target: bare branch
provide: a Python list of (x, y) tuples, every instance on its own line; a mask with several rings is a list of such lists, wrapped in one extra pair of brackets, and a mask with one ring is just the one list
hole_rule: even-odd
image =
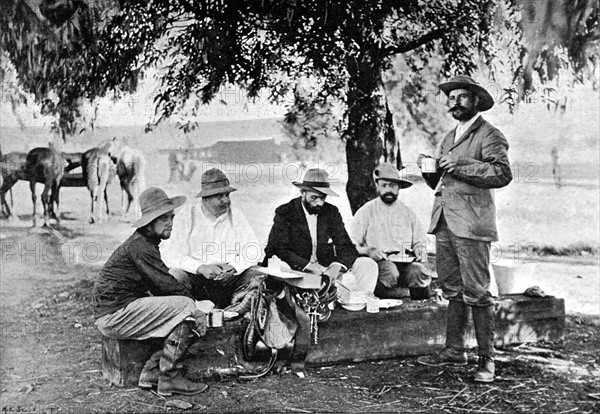
[(397, 45), (391, 45), (384, 48), (384, 55), (389, 56), (397, 54), (405, 53), (411, 50), (415, 49), (432, 41), (441, 38), (446, 31), (446, 28), (440, 28), (432, 31), (414, 40)]

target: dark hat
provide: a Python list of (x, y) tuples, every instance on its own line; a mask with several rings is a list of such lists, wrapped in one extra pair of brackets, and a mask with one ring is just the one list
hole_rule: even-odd
[(452, 90), (461, 89), (466, 89), (476, 94), (481, 99), (477, 108), (478, 111), (485, 111), (490, 109), (494, 104), (494, 100), (490, 93), (476, 82), (470, 76), (460, 75), (454, 77), (447, 82), (440, 84), (439, 88), (448, 96)]
[(195, 197), (208, 197), (219, 194), (227, 194), (237, 190), (235, 187), (230, 186), (230, 181), (222, 171), (216, 168), (212, 168), (203, 173), (201, 180), (201, 191)]
[(163, 190), (157, 187), (150, 187), (143, 191), (139, 199), (142, 215), (140, 219), (133, 223), (132, 227), (143, 227), (162, 215), (179, 207), (184, 204), (186, 200), (186, 196), (178, 196), (170, 199)]
[(373, 177), (376, 182), (380, 179), (384, 179), (398, 183), (398, 184), (401, 189), (409, 187), (413, 185), (412, 182), (402, 179), (399, 172), (396, 167), (389, 163), (385, 162), (380, 164), (373, 170)]
[(303, 190), (314, 191), (325, 195), (338, 196), (338, 194), (330, 188), (330, 185), (328, 173), (324, 170), (316, 168), (312, 169), (309, 169), (305, 174), (302, 182), (293, 182), (292, 184), (297, 187)]

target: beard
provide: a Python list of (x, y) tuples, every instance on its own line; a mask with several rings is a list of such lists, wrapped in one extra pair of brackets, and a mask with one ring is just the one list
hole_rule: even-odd
[(452, 113), (453, 118), (457, 120), (462, 122), (467, 121), (475, 116), (478, 112), (474, 107), (470, 108), (458, 105), (456, 105), (451, 108), (447, 111)]
[(398, 195), (391, 193), (386, 193), (380, 195), (381, 200), (386, 204), (389, 205), (393, 204), (397, 199), (398, 197)]
[(313, 214), (315, 215), (320, 213), (322, 210), (322, 206), (311, 206), (307, 201), (303, 200), (302, 201), (303, 205), (307, 212), (312, 215)]

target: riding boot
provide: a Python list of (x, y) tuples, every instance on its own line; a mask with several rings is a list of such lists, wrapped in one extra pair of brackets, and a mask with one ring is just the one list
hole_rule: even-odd
[(148, 389), (154, 387), (152, 386), (157, 386), (159, 379), (159, 362), (162, 355), (162, 350), (159, 350), (152, 354), (152, 355), (145, 364), (139, 378), (138, 385), (140, 388), (144, 388)]
[(493, 382), (495, 373), (494, 354), (494, 341), (495, 319), (493, 305), (481, 307), (472, 307), (475, 332), (478, 345), (478, 349), (479, 359), (478, 368), (475, 374), (474, 380), (478, 382)]
[(206, 384), (193, 382), (183, 377), (181, 360), (190, 344), (190, 336), (193, 324), (189, 322), (183, 322), (176, 326), (166, 339), (159, 364), (158, 394), (162, 396), (171, 396), (173, 393), (185, 395), (194, 395), (205, 391), (208, 387)]
[(466, 341), (466, 334), (468, 322), (469, 307), (462, 302), (450, 300), (448, 305), (447, 316), (446, 343), (444, 349), (437, 354), (420, 357), (417, 361), (423, 365), (431, 366), (454, 365), (466, 365), (468, 360), (465, 349)]

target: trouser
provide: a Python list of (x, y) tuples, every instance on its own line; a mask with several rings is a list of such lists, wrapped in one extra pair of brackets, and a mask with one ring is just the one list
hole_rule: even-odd
[(378, 282), (387, 288), (393, 288), (399, 286), (403, 288), (421, 288), (428, 287), (431, 283), (431, 273), (421, 262), (404, 263), (394, 262), (387, 260), (381, 260), (377, 262), (379, 271)]
[(341, 282), (352, 290), (370, 292), (372, 293), (375, 289), (377, 281), (377, 266), (375, 261), (367, 257), (358, 257), (353, 264), (352, 269), (342, 275), (340, 279)]
[(154, 296), (136, 299), (125, 307), (113, 313), (98, 318), (95, 323), (102, 334), (111, 338), (119, 340), (125, 339), (144, 340), (151, 338), (160, 338), (168, 336), (174, 328), (188, 318), (194, 319), (199, 316), (193, 299), (183, 296)]
[(208, 279), (201, 275), (189, 273), (181, 269), (174, 268), (170, 269), (170, 273), (191, 292), (193, 297), (197, 300), (209, 300), (216, 304), (215, 306), (222, 309), (230, 305), (233, 294), (238, 287), (246, 285), (255, 276), (261, 274), (259, 267), (250, 267), (238, 275), (233, 275), (233, 277), (222, 280), (216, 280)]
[(455, 348), (464, 348), (464, 343), (467, 327), (469, 308), (471, 308), (477, 341), (480, 355), (493, 358), (494, 352), (494, 340), (495, 320), (492, 295), (490, 291), (490, 273), (489, 269), (490, 247), (490, 242), (476, 240), (459, 237), (450, 230), (442, 214), (435, 230), (436, 242), (436, 264), (439, 282), (445, 297), (449, 299), (448, 318), (446, 345)]
[(436, 266), (439, 279), (438, 280), (444, 295), (448, 299), (461, 301), (470, 306), (489, 306), (493, 304), (492, 295), (490, 291), (490, 272), (489, 268), (490, 254), (490, 242), (459, 237), (451, 232), (442, 214), (435, 230), (436, 242)]

